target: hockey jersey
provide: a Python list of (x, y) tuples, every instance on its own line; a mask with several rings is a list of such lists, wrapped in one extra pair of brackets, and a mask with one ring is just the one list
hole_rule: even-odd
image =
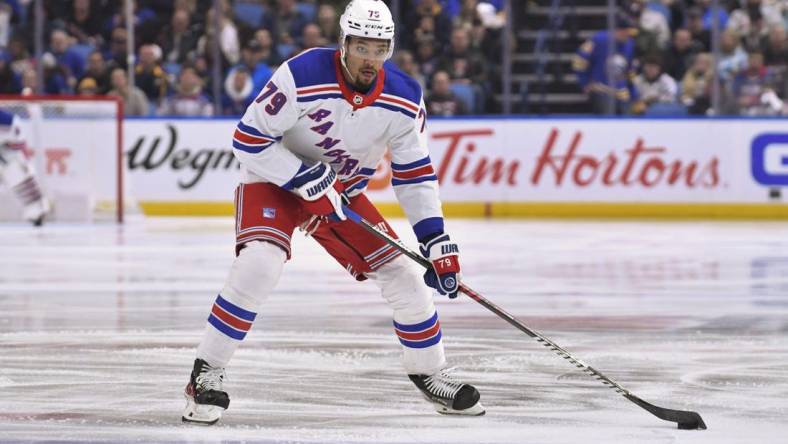
[(25, 148), (25, 143), (22, 137), (20, 121), (18, 117), (4, 110), (0, 109), (0, 147), (22, 150)]
[(351, 197), (363, 192), (387, 148), (391, 151), (392, 184), (397, 197), (419, 240), (444, 230), (436, 176), (427, 149), (425, 127), (426, 112), (421, 89), (418, 83), (387, 62), (379, 72), (374, 84), (366, 94), (356, 92), (344, 81), (337, 49), (316, 48), (304, 52), (282, 64), (248, 108), (235, 129), (233, 140), (234, 153), (241, 163), (242, 183), (269, 182), (291, 190), (291, 181), (296, 174), (320, 161), (328, 163), (336, 173)]

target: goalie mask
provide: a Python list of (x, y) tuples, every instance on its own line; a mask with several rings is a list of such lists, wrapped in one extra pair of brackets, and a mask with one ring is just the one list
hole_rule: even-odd
[(383, 40), (388, 41), (388, 48), (386, 52), (377, 53), (373, 51), (363, 54), (353, 52), (353, 56), (377, 60), (387, 60), (392, 56), (394, 48), (394, 24), (391, 13), (388, 8), (382, 0), (351, 0), (340, 18), (340, 47), (342, 62), (345, 63), (348, 36)]

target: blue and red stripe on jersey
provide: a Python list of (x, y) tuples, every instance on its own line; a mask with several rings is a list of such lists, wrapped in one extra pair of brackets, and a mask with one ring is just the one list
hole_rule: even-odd
[(330, 84), (316, 85), (297, 89), (296, 92), (298, 102), (306, 102), (323, 99), (337, 98), (342, 99), (343, 97), (339, 84), (335, 83)]
[(437, 177), (432, 166), (429, 156), (419, 160), (405, 164), (392, 163), (392, 185), (394, 186), (419, 183), (432, 180), (437, 180)]
[(224, 299), (221, 295), (218, 294), (207, 321), (214, 327), (221, 332), (232, 339), (241, 340), (245, 337), (251, 327), (257, 313), (246, 310)]
[(411, 348), (425, 348), (439, 343), (441, 339), (441, 328), (436, 311), (428, 320), (415, 324), (401, 324), (394, 321), (395, 331), (402, 345)]
[(260, 153), (275, 142), (282, 139), (280, 137), (275, 137), (264, 134), (255, 128), (244, 124), (243, 122), (239, 122), (233, 136), (233, 147), (252, 154)]
[(403, 98), (388, 94), (381, 94), (380, 96), (372, 105), (395, 111), (400, 112), (410, 117), (415, 119), (419, 112), (419, 106)]
[(350, 193), (357, 190), (361, 190), (366, 187), (368, 183), (371, 176), (375, 174), (375, 169), (371, 168), (362, 168), (352, 177), (342, 182), (345, 188), (345, 192)]

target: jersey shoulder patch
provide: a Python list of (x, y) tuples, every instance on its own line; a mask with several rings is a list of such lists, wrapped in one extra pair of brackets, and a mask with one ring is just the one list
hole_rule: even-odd
[(417, 81), (397, 68), (395, 64), (391, 62), (384, 63), (385, 75), (384, 87), (380, 97), (376, 100), (375, 104), (391, 110), (400, 112), (412, 118), (416, 118), (420, 111), (420, 104), (422, 97), (422, 91), (421, 87)]
[(336, 73), (334, 62), (334, 58), (335, 50), (328, 48), (314, 48), (305, 51), (290, 59), (286, 62), (293, 77), (296, 88), (300, 88), (319, 85), (337, 84)]

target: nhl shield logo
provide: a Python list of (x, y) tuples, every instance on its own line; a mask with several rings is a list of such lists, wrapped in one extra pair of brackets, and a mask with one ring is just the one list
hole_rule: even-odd
[(359, 95), (354, 95), (353, 99), (353, 103), (356, 105), (360, 105), (363, 101), (363, 98)]
[(274, 208), (263, 208), (263, 217), (272, 219), (276, 218), (276, 209)]

